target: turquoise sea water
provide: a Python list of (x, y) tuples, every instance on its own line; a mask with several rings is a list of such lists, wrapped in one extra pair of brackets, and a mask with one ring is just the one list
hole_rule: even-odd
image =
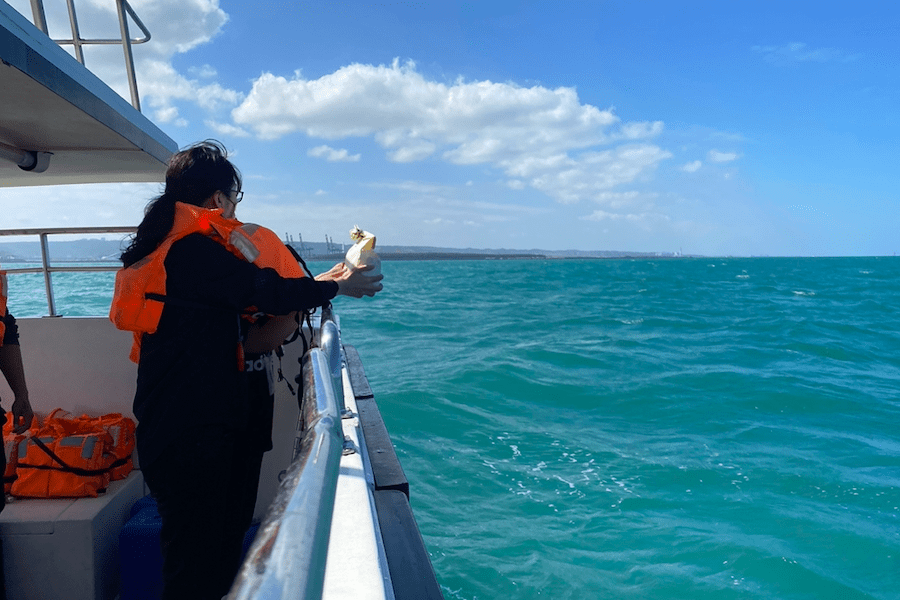
[[(527, 599), (900, 599), (900, 388), (900, 258), (801, 259), (733, 259), (420, 262), (384, 262), (385, 291), (373, 300), (337, 299), (345, 342), (357, 346), (411, 486), (412, 504), (446, 599), (472, 600)], [(105, 314), (112, 276), (92, 273), (90, 283), (66, 284), (58, 275), (60, 313)], [(42, 279), (12, 277), (10, 306), (17, 316), (45, 314)]]

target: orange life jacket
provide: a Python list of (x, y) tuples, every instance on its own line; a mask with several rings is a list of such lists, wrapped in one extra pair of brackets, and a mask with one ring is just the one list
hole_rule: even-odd
[[(166, 277), (164, 261), (173, 243), (192, 233), (203, 233), (222, 244), (235, 255), (259, 266), (275, 268), (282, 277), (306, 277), (299, 264), (274, 232), (256, 224), (244, 224), (239, 221), (221, 216), (221, 209), (207, 209), (178, 202), (176, 206), (174, 223), (169, 234), (153, 252), (130, 266), (119, 270), (116, 276), (115, 290), (110, 312), (110, 318), (117, 328), (134, 332), (134, 340), (130, 357), (132, 361), (138, 362), (142, 333), (155, 333), (164, 306), (166, 291)], [(243, 367), (243, 356), (239, 355), (239, 366)]]
[(0, 346), (2, 346), (5, 333), (5, 324), (2, 319), (6, 316), (7, 308), (7, 275), (5, 271), (0, 270)]
[(12, 430), (14, 425), (14, 420), (12, 415), (8, 414), (2, 429), (3, 437), (3, 444), (6, 457), (6, 467), (3, 475), (4, 493), (9, 494), (11, 491), (12, 484), (17, 478), (17, 466), (19, 450), (24, 447), (21, 443), (36, 430), (38, 421), (36, 416), (33, 417), (28, 430), (21, 434), (14, 433)]
[(111, 480), (124, 479), (132, 469), (131, 458), (134, 448), (134, 422), (120, 414), (111, 414), (96, 418), (85, 415), (77, 418), (58, 408), (48, 416), (41, 427), (32, 429), (29, 436), (17, 436), (18, 449), (15, 477), (10, 489), (13, 496), (35, 498), (94, 497), (107, 488)]
[[(6, 458), (6, 467), (3, 476), (3, 482), (4, 486), (3, 493), (7, 494), (11, 493), (12, 483), (17, 479), (16, 472), (19, 448), (22, 441), (26, 439), (27, 435), (23, 434), (6, 433), (4, 426), (3, 444)], [(11, 430), (11, 421), (9, 424)]]

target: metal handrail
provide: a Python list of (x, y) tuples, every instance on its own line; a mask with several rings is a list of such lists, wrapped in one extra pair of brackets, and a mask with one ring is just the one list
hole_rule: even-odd
[(330, 369), (330, 373), (339, 411), (343, 418), (348, 415), (344, 400), (342, 380), (342, 371), (343, 361), (341, 353), (341, 343), (340, 332), (333, 311), (332, 306), (328, 304), (322, 308), (321, 314), (319, 338), (319, 346), (327, 358)]
[(48, 307), (49, 316), (53, 317), (57, 316), (51, 274), (57, 272), (99, 272), (104, 271), (111, 272), (119, 270), (120, 265), (70, 266), (54, 266), (50, 265), (49, 244), (48, 235), (69, 234), (126, 233), (133, 233), (137, 231), (137, 227), (121, 226), (114, 226), (110, 227), (85, 227), (12, 229), (0, 230), (0, 237), (7, 236), (24, 236), (35, 235), (39, 237), (41, 250), (41, 267), (11, 268), (4, 269), (8, 274), (43, 273)]
[[(86, 45), (103, 45), (122, 44), (125, 57), (126, 74), (128, 79), (132, 104), (136, 110), (141, 111), (131, 44), (140, 44), (151, 40), (151, 34), (126, 0), (116, 0), (120, 29), (120, 38), (85, 39), (81, 37), (75, 8), (74, 0), (66, 0), (72, 33), (72, 39), (53, 39), (58, 45), (70, 45), (74, 47), (75, 57), (81, 64), (85, 64), (84, 55), (82, 47)], [(31, 0), (32, 11), (35, 26), (49, 36), (46, 18), (44, 11), (43, 0)], [(144, 34), (143, 38), (131, 39), (129, 32), (126, 12)]]
[(287, 472), (276, 497), (269, 509), (227, 598), (233, 600), (271, 599), (318, 600), (322, 597), (326, 560), (338, 479), (343, 440), (341, 420), (330, 374), (330, 367), (324, 351), (314, 347), (304, 358), (302, 371), (303, 395), (293, 462)]

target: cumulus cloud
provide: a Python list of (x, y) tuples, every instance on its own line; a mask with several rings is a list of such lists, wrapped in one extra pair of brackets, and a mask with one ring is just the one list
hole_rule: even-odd
[(848, 63), (858, 59), (860, 55), (833, 48), (810, 48), (807, 44), (800, 42), (793, 42), (777, 46), (753, 46), (752, 50), (762, 55), (765, 60), (774, 64), (782, 65), (813, 62), (823, 63), (828, 62)]
[(702, 166), (702, 161), (698, 160), (694, 161), (686, 164), (681, 167), (682, 170), (686, 172), (693, 173), (699, 170)]
[(662, 122), (622, 122), (612, 111), (581, 103), (574, 88), (521, 87), (514, 84), (485, 81), (445, 83), (427, 80), (410, 61), (402, 65), (397, 59), (390, 65), (352, 64), (317, 79), (306, 79), (298, 71), (290, 79), (266, 72), (254, 81), (251, 91), (231, 115), (237, 125), (253, 131), (260, 139), (275, 139), (294, 133), (331, 140), (369, 136), (384, 148), (389, 161), (412, 162), (434, 157), (457, 165), (488, 165), (503, 171), (513, 189), (527, 184), (563, 202), (576, 202), (616, 186), (632, 182), (672, 155), (647, 141), (663, 130)]
[(643, 227), (653, 223), (670, 222), (670, 217), (662, 213), (655, 203), (658, 197), (658, 193), (644, 193), (631, 190), (623, 192), (608, 191), (596, 195), (594, 201), (604, 207), (595, 210), (590, 214), (579, 217), (582, 221), (597, 221), (626, 222), (639, 224)]
[(207, 120), (203, 123), (218, 134), (237, 137), (249, 137), (250, 133), (240, 128), (228, 123), (223, 123), (212, 120)]
[[(189, 70), (190, 77), (179, 73), (172, 64), (173, 57), (211, 41), (228, 21), (228, 15), (220, 8), (217, 0), (132, 0), (131, 5), (152, 32), (152, 40), (135, 52), (141, 94), (154, 112), (156, 119), (162, 122), (172, 122), (172, 114), (178, 115), (176, 101), (193, 102), (211, 114), (238, 105), (243, 98), (242, 93), (224, 87), (212, 80), (216, 75), (215, 70), (207, 65)], [(172, 18), (172, 13), (177, 10), (178, 18)], [(218, 131), (225, 131), (224, 126), (219, 125)]]
[(713, 162), (721, 163), (730, 162), (735, 160), (739, 157), (736, 153), (722, 152), (714, 149), (709, 151), (708, 156), (709, 160)]
[(605, 191), (633, 181), (641, 174), (654, 168), (660, 161), (671, 157), (671, 153), (649, 144), (621, 146), (612, 150), (585, 153), (573, 158), (565, 154), (544, 157), (537, 155), (521, 157), (499, 163), (508, 174), (525, 180), (531, 186), (564, 203), (573, 203), (583, 199), (601, 199)]
[(173, 102), (177, 100), (194, 102), (202, 108), (211, 113), (237, 104), (243, 98), (239, 92), (225, 88), (217, 83), (202, 84), (196, 80), (186, 78), (175, 70), (171, 63), (158, 60), (144, 60), (141, 66), (142, 80), (140, 91), (148, 106), (154, 110), (154, 119), (162, 123), (172, 122), (179, 114)]
[(361, 154), (350, 155), (347, 149), (335, 149), (325, 145), (321, 145), (307, 151), (307, 156), (318, 158), (322, 158), (330, 162), (359, 162)]

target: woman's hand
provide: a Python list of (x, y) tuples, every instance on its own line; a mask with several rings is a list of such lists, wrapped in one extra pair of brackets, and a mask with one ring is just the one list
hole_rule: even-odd
[(23, 433), (30, 428), (34, 415), (28, 397), (21, 397), (17, 396), (12, 406), (12, 410), (13, 426), (12, 431), (17, 434)]
[(363, 266), (351, 269), (343, 263), (338, 263), (328, 271), (319, 275), (315, 279), (321, 281), (335, 281), (339, 284), (338, 294), (358, 298), (365, 296), (373, 296), (384, 288), (380, 282), (384, 275), (369, 276), (364, 273), (373, 269), (373, 266)]
[(335, 264), (329, 271), (324, 273), (320, 274), (315, 277), (315, 280), (320, 281), (331, 281), (335, 280), (342, 275), (346, 267), (343, 262)]

